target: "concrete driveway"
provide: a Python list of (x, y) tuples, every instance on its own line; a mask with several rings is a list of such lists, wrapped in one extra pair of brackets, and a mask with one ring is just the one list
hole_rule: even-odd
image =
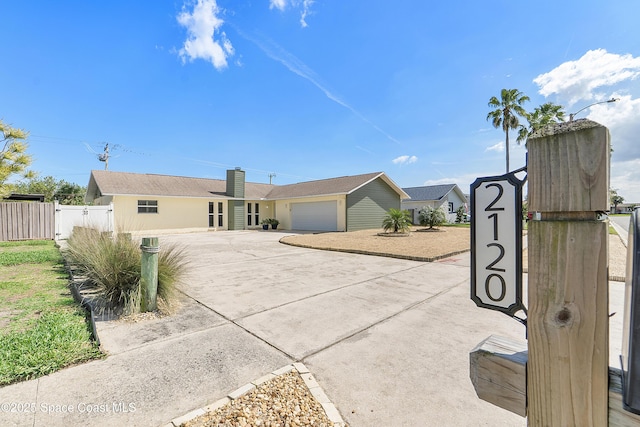
[[(305, 249), (279, 244), (284, 232), (240, 231), (160, 236), (160, 245), (173, 241), (184, 246), (190, 261), (189, 276), (182, 288), (186, 296), (181, 310), (174, 316), (135, 323), (99, 322), (98, 328), (103, 347), (110, 354), (109, 358), (72, 367), (43, 378), (0, 388), (0, 402), (36, 402), (35, 410), (30, 413), (0, 414), (5, 425), (51, 426), (60, 425), (125, 425), (156, 426), (217, 400), (233, 390), (293, 361), (301, 361), (308, 367), (350, 426), (525, 426), (525, 419), (477, 399), (469, 379), (469, 352), (491, 333), (524, 340), (524, 326), (502, 314), (477, 308), (469, 297), (469, 253), (433, 263), (426, 263), (389, 258)], [(134, 411), (115, 410), (131, 405)]]
[[(524, 419), (479, 400), (474, 393), (469, 377), (468, 352), (491, 333), (524, 339), (524, 326), (501, 314), (476, 308), (469, 296), (469, 254), (435, 263), (425, 263), (388, 258), (296, 248), (277, 243), (285, 233), (263, 232), (229, 232), (173, 236), (163, 239), (185, 245), (192, 263), (190, 278), (183, 290), (192, 298), (292, 360), (305, 362), (350, 426), (500, 425), (509, 426), (525, 425)], [(210, 402), (221, 396), (210, 396)]]

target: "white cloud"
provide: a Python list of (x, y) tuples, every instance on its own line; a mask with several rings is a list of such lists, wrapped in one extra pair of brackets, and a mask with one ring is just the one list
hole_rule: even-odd
[(270, 4), (269, 8), (271, 9), (275, 8), (281, 11), (282, 11), (286, 8), (287, 4), (287, 0), (270, 0)]
[(486, 148), (485, 151), (485, 152), (490, 151), (502, 152), (506, 149), (505, 148), (504, 142), (500, 142), (496, 144)]
[(269, 9), (278, 9), (279, 11), (283, 11), (289, 6), (300, 10), (300, 23), (303, 28), (308, 26), (306, 19), (308, 15), (312, 14), (311, 7), (315, 0), (269, 0)]
[[(609, 128), (611, 144), (614, 150), (611, 160), (611, 187), (619, 190), (619, 194), (630, 202), (640, 202), (640, 147), (637, 137), (640, 133), (640, 85), (636, 84), (640, 73), (640, 57), (634, 57), (630, 54), (622, 55), (610, 53), (603, 49), (589, 51), (578, 60), (565, 62), (549, 72), (536, 77), (534, 81), (540, 88), (540, 93), (546, 97), (555, 95), (560, 102), (568, 102), (570, 106), (579, 101), (588, 107), (581, 111), (582, 105), (569, 109), (580, 112), (579, 118), (588, 118)], [(612, 98), (618, 98), (618, 102), (589, 105), (595, 102), (605, 101)]]
[(392, 160), (393, 163), (402, 165), (405, 164), (409, 164), (417, 162), (418, 158), (415, 156), (404, 155), (396, 158)]
[(227, 57), (234, 55), (234, 48), (224, 32), (220, 32), (220, 28), (224, 22), (219, 16), (222, 11), (217, 5), (216, 0), (198, 0), (194, 6), (192, 13), (188, 11), (186, 5), (183, 5), (182, 11), (177, 17), (178, 23), (187, 29), (188, 37), (179, 51), (179, 56), (182, 58), (183, 64), (186, 60), (193, 61), (197, 59), (202, 59), (211, 62), (216, 69), (224, 69), (227, 65)]
[(640, 76), (640, 57), (634, 57), (630, 54), (622, 55), (610, 53), (603, 49), (589, 50), (578, 60), (565, 62), (549, 72), (537, 76), (533, 81), (540, 87), (539, 93), (546, 97), (556, 93), (559, 98), (570, 106), (579, 101), (603, 100), (603, 94), (596, 90), (612, 86), (624, 81), (632, 80)]
[(640, 159), (633, 159), (633, 160), (618, 162), (612, 164), (611, 172), (610, 187), (617, 190), (618, 194), (624, 198), (626, 203), (640, 203), (640, 185), (637, 184), (640, 182)]
[(310, 10), (311, 5), (315, 2), (312, 0), (303, 0), (303, 4), (300, 21), (301, 25), (303, 28), (308, 26), (306, 21), (306, 17), (312, 13)]

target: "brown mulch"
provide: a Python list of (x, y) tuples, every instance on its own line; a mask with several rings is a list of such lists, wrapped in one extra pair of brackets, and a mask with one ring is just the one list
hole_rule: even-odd
[(320, 249), (376, 255), (382, 255), (421, 261), (432, 261), (470, 250), (470, 227), (444, 227), (428, 231), (421, 227), (412, 229), (408, 237), (404, 238), (388, 237), (379, 234), (384, 234), (382, 229), (367, 230), (348, 232), (333, 232), (314, 234), (306, 234), (283, 237), (280, 242), (296, 246)]

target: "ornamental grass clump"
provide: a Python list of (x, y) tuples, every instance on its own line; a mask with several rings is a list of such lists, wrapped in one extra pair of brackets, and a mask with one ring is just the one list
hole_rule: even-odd
[[(129, 234), (120, 233), (113, 237), (108, 233), (104, 233), (94, 229), (76, 227), (68, 241), (68, 256), (71, 263), (77, 270), (76, 274), (84, 276), (83, 291), (86, 295), (90, 295), (94, 305), (101, 313), (106, 310), (127, 315), (140, 312), (141, 290), (140, 282), (141, 276), (141, 253), (138, 242), (132, 240)], [(171, 310), (176, 304), (176, 286), (185, 270), (186, 265), (182, 251), (173, 245), (161, 248), (158, 258), (158, 306)]]

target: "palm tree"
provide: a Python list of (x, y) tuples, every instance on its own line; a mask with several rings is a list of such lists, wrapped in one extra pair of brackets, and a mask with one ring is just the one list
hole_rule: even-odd
[(528, 128), (523, 125), (520, 125), (519, 133), (517, 141), (519, 143), (527, 139), (532, 133), (553, 123), (562, 122), (565, 120), (565, 113), (562, 106), (555, 104), (552, 102), (547, 102), (535, 108), (533, 112), (526, 115), (526, 117), (529, 124)]
[(488, 113), (486, 120), (490, 120), (495, 128), (501, 127), (505, 133), (506, 161), (506, 172), (509, 173), (509, 130), (518, 128), (520, 124), (518, 116), (526, 118), (527, 114), (522, 105), (524, 102), (529, 101), (529, 97), (525, 95), (517, 89), (501, 89), (501, 98), (491, 97), (488, 106), (496, 109)]
[(385, 232), (393, 228), (394, 233), (403, 232), (403, 233), (409, 230), (411, 225), (410, 211), (391, 208), (388, 212), (383, 219), (382, 225)]
[(613, 213), (617, 213), (617, 206), (620, 204), (624, 203), (624, 198), (618, 194), (616, 189), (614, 189), (610, 188), (610, 203), (614, 205), (614, 209)]

